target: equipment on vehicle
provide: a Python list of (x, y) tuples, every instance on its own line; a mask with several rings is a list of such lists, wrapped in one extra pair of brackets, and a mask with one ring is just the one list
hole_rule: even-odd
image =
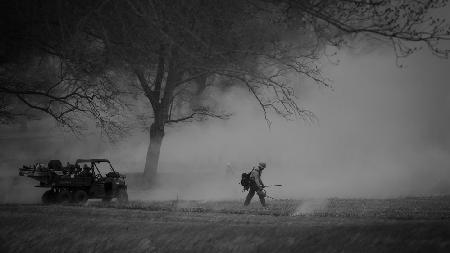
[(47, 165), (41, 163), (37, 163), (32, 166), (24, 166), (19, 169), (19, 175), (32, 178), (40, 182), (36, 187), (51, 188), (43, 194), (41, 198), (44, 204), (70, 202), (83, 203), (90, 199), (101, 199), (104, 201), (111, 201), (114, 197), (120, 202), (128, 202), (127, 186), (125, 182), (125, 176), (115, 171), (109, 160), (105, 159), (79, 159), (73, 164), (68, 164), (64, 168), (59, 160), (50, 160)]

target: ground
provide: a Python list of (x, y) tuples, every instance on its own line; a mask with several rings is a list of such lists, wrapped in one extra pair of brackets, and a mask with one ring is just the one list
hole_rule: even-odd
[(140, 202), (134, 201), (124, 205), (113, 203), (92, 202), (82, 205), (70, 205), (4, 204), (0, 206), (0, 252), (450, 252), (450, 197), (428, 198), (372, 199), (283, 200), (270, 202), (271, 206), (267, 209), (260, 208), (257, 203), (252, 203), (249, 208), (243, 208), (242, 203), (235, 201), (208, 202), (192, 201)]

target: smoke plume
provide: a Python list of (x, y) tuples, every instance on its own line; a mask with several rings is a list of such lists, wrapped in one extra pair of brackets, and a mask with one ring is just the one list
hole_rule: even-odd
[[(449, 62), (424, 53), (413, 56), (403, 61), (404, 68), (398, 67), (392, 53), (376, 50), (366, 54), (357, 54), (350, 51), (342, 52), (339, 65), (328, 64), (324, 65), (324, 74), (333, 80), (333, 89), (321, 88), (308, 80), (300, 80), (299, 103), (315, 113), (319, 120), (313, 124), (302, 121), (286, 121), (273, 114), (268, 115), (272, 123), (269, 128), (258, 105), (244, 88), (235, 87), (227, 90), (215, 97), (216, 103), (234, 115), (228, 120), (214, 120), (181, 124), (168, 129), (162, 147), (160, 161), (161, 180), (156, 188), (144, 192), (130, 185), (131, 199), (155, 200), (162, 199), (242, 199), (244, 195), (238, 184), (241, 172), (248, 171), (259, 161), (265, 161), (268, 166), (262, 177), (265, 184), (282, 184), (283, 187), (268, 189), (268, 195), (279, 198), (376, 197), (388, 197), (445, 194), (450, 194), (450, 135), (448, 131), (450, 127), (449, 113), (450, 109)], [(9, 202), (28, 194), (35, 199), (37, 190), (29, 180), (24, 178), (14, 178), (18, 167), (40, 160), (59, 159), (65, 162), (73, 162), (78, 158), (109, 158), (119, 171), (131, 174), (129, 181), (133, 182), (133, 173), (143, 172), (148, 142), (148, 133), (137, 130), (130, 136), (114, 144), (103, 141), (95, 134), (77, 138), (62, 132), (50, 121), (29, 122), (24, 126), (3, 127), (0, 142), (2, 183), (0, 201)], [(226, 163), (231, 163), (235, 176), (226, 176)]]

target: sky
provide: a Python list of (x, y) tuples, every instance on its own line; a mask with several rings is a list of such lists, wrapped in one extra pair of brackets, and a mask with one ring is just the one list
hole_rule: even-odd
[[(385, 48), (367, 51), (355, 49), (340, 50), (339, 55), (339, 64), (324, 63), (323, 74), (332, 80), (332, 88), (320, 87), (309, 80), (299, 80), (299, 104), (314, 112), (318, 119), (314, 124), (300, 120), (288, 121), (269, 114), (272, 123), (269, 129), (257, 103), (245, 89), (233, 88), (214, 99), (234, 115), (228, 120), (214, 120), (178, 125), (167, 129), (161, 152), (159, 172), (178, 178), (152, 192), (136, 193), (131, 197), (147, 200), (178, 196), (190, 199), (243, 198), (237, 183), (241, 173), (247, 171), (259, 161), (265, 161), (268, 166), (262, 177), (265, 185), (282, 183), (283, 187), (269, 189), (271, 196), (279, 198), (370, 197), (394, 197), (450, 194), (450, 135), (448, 131), (450, 124), (450, 62), (433, 56), (425, 50), (402, 60), (403, 68), (397, 67), (395, 56), (391, 50)], [(1, 170), (3, 176), (14, 176), (18, 167), (39, 160), (61, 159), (64, 163), (78, 158), (100, 157), (109, 158), (118, 169), (127, 173), (142, 172), (149, 138), (146, 132), (137, 130), (130, 136), (114, 144), (99, 140), (95, 134), (77, 139), (66, 133), (62, 135), (53, 123), (46, 121), (28, 123), (27, 131), (16, 126), (3, 128), (0, 140), (2, 158)], [(224, 178), (226, 163), (231, 163), (237, 177), (230, 180)], [(201, 175), (208, 175), (206, 180)]]

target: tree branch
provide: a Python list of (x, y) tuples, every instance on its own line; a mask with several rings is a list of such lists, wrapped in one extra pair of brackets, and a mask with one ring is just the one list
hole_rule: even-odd
[(195, 110), (189, 115), (175, 119), (170, 119), (165, 121), (166, 124), (171, 124), (175, 123), (184, 122), (192, 120), (197, 116), (201, 117), (197, 119), (200, 120), (204, 120), (206, 116), (207, 117), (222, 119), (222, 120), (227, 119), (232, 115), (230, 114), (217, 114), (210, 111), (206, 108), (203, 108)]

